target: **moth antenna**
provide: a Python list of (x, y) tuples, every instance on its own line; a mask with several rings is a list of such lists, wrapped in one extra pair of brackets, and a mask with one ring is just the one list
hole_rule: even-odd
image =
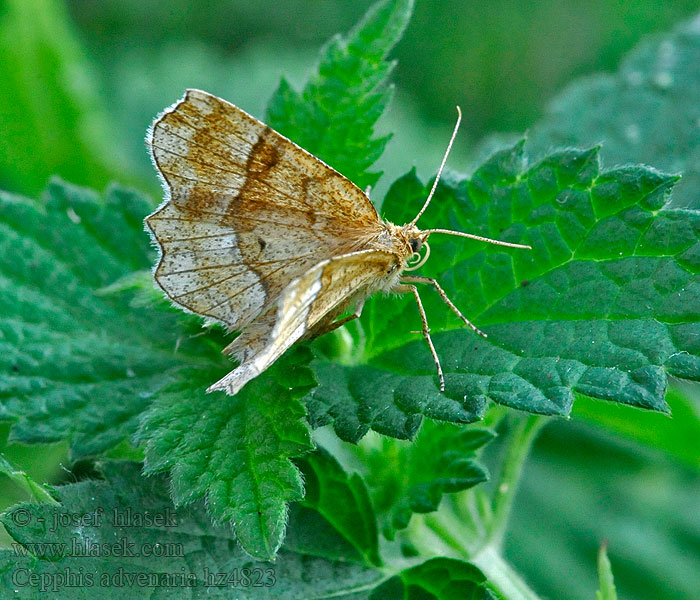
[(443, 170), (457, 134), (461, 121), (462, 115), (460, 107), (456, 106), (458, 115), (456, 123), (446, 150), (429, 194), (423, 206), (417, 215), (408, 225), (415, 225), (424, 212), (427, 208), (431, 201), (441, 176)]
[(463, 237), (502, 246), (526, 249), (532, 249), (532, 247), (528, 245), (507, 242), (467, 233), (439, 228), (437, 229), (430, 229), (421, 231), (422, 234), (426, 234), (439, 233)]

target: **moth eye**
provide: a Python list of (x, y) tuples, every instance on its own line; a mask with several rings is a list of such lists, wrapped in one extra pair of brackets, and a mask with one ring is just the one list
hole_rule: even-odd
[(419, 253), (422, 248), (423, 242), (418, 238), (412, 238), (409, 242), (411, 248), (414, 253)]

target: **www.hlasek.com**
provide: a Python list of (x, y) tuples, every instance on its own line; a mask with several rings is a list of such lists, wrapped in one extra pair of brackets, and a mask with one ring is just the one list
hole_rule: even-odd
[(12, 546), (15, 556), (39, 556), (54, 560), (69, 557), (184, 557), (184, 544), (177, 542), (146, 542), (138, 544), (122, 537), (115, 542), (96, 542), (87, 538), (72, 537), (69, 543), (61, 542), (28, 542), (24, 544), (13, 543)]

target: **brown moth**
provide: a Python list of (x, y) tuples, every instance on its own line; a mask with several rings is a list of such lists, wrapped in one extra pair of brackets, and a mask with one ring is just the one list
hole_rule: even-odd
[[(229, 329), (241, 332), (223, 351), (239, 359), (240, 365), (206, 391), (221, 390), (232, 395), (274, 363), (293, 343), (325, 334), (360, 316), (365, 299), (377, 291), (413, 294), (422, 323), (422, 332), (436, 365), (440, 388), (444, 391), (444, 379), (416, 283), (431, 284), (450, 309), (468, 326), (485, 337), (449, 299), (435, 279), (403, 274), (421, 266), (429, 256), (428, 237), (434, 233), (445, 233), (512, 247), (530, 248), (465, 233), (439, 229), (418, 230), (416, 223), (430, 202), (459, 125), (458, 121), (426, 204), (412, 221), (400, 227), (381, 219), (367, 195), (341, 174), (275, 131), (232, 104), (200, 90), (187, 90), (183, 98), (155, 119), (147, 138), (153, 161), (161, 177), (165, 194), (164, 202), (145, 221), (161, 252), (154, 274), (155, 281), (171, 301), (189, 311), (224, 324)], [(352, 306), (355, 313), (345, 318), (338, 317)]]

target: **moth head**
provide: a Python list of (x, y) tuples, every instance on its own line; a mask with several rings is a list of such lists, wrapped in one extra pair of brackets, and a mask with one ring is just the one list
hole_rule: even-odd
[[(423, 265), (427, 260), (430, 254), (430, 248), (426, 241), (430, 234), (419, 230), (414, 225), (410, 224), (404, 227), (405, 236), (412, 253), (407, 259), (405, 270), (409, 271), (417, 269)], [(425, 249), (425, 253), (421, 255), (422, 249)]]
[(409, 223), (399, 228), (401, 238), (407, 243), (410, 248), (411, 252), (420, 252), (429, 237), (430, 233), (419, 229), (413, 224)]
[[(430, 251), (427, 240), (431, 233), (440, 233), (473, 239), (497, 245), (519, 248), (532, 249), (529, 245), (506, 242), (472, 234), (440, 228), (427, 229), (422, 231), (417, 228), (416, 224), (429, 205), (433, 197), (460, 125), (462, 115), (459, 107), (457, 107), (458, 117), (445, 153), (429, 193), (422, 207), (413, 220), (401, 228), (412, 252), (407, 261), (407, 270), (417, 269), (427, 261)], [(420, 251), (425, 247), (425, 255), (421, 258)]]

